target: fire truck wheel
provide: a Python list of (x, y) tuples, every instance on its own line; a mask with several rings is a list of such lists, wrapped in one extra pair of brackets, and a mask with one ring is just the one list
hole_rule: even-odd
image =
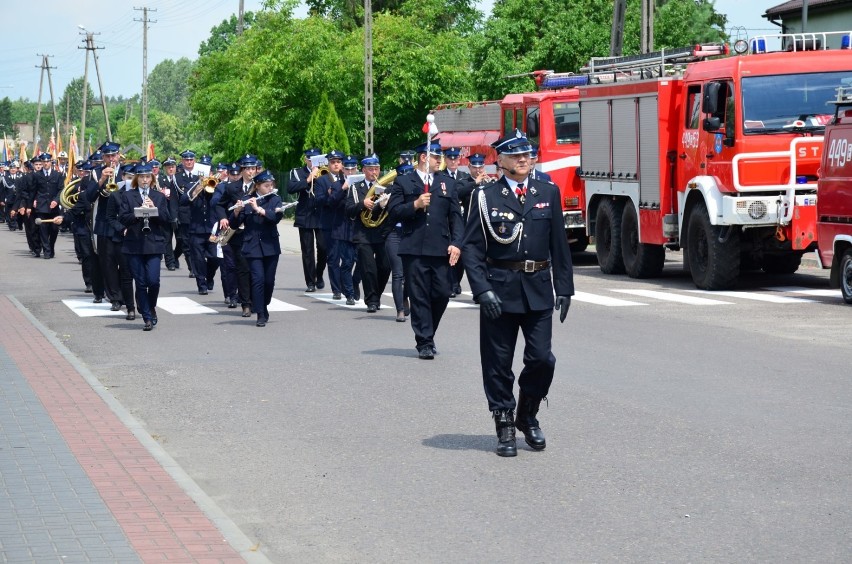
[(801, 264), (802, 254), (785, 254), (783, 255), (764, 255), (762, 263), (762, 268), (764, 272), (771, 274), (791, 274), (797, 271)]
[(733, 233), (724, 241), (719, 241), (724, 228), (717, 226), (713, 226), (710, 222), (706, 208), (703, 202), (694, 207), (691, 213), (687, 233), (688, 260), (690, 273), (697, 288), (707, 290), (724, 290), (733, 287), (739, 275), (740, 255), (740, 240), (738, 232)]
[(631, 201), (625, 204), (622, 216), (622, 228), (621, 245), (623, 261), (627, 274), (632, 278), (649, 278), (659, 276), (663, 269), (665, 258), (665, 250), (663, 246), (650, 244), (640, 243), (639, 239), (638, 216)]
[(589, 240), (588, 236), (579, 236), (575, 241), (569, 241), (569, 247), (572, 254), (576, 254), (584, 252), (587, 248), (589, 244)]
[(622, 210), (624, 203), (620, 200), (603, 200), (597, 210), (595, 232), (595, 244), (598, 261), (601, 271), (606, 274), (620, 274), (625, 272), (622, 254), (621, 238), (622, 230)]
[(847, 249), (844, 254), (841, 260), (840, 271), (840, 286), (844, 301), (848, 304), (852, 304), (852, 249)]

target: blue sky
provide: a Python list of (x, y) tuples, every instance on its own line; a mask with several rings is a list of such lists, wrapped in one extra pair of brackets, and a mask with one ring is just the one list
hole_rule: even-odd
[[(37, 18), (26, 18), (26, 26), (7, 22), (3, 27), (2, 69), (0, 79), (0, 97), (38, 99), (41, 54), (54, 55), (50, 60), (54, 95), (57, 102), (70, 80), (83, 75), (85, 52), (78, 24), (100, 34), (95, 36), (96, 45), (105, 48), (97, 52), (106, 94), (130, 96), (141, 91), (142, 73), (142, 23), (134, 21), (143, 15), (133, 7), (147, 6), (151, 11), (148, 16), (157, 23), (151, 23), (148, 35), (148, 71), (163, 59), (196, 58), (198, 45), (209, 36), (209, 30), (238, 9), (238, 0), (113, 0), (50, 0), (40, 8)], [(761, 17), (767, 8), (780, 4), (780, 0), (715, 0), (717, 11), (727, 14), (730, 26), (742, 26), (751, 35), (773, 32), (773, 26)], [(245, 0), (245, 10), (259, 10), (262, 0)], [(46, 77), (41, 100), (49, 104), (49, 92)], [(479, 5), (483, 11), (490, 11), (492, 0), (482, 0)], [(90, 61), (90, 84), (97, 90), (93, 66)]]

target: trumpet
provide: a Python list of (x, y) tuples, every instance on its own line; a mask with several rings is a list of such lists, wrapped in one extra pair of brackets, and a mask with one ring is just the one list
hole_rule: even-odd
[[(385, 189), (387, 186), (393, 183), (397, 175), (396, 171), (392, 170), (377, 180), (370, 188), (365, 197), (371, 199), (380, 209), (379, 215), (373, 219), (373, 213), (377, 207), (375, 205), (372, 210), (368, 209), (363, 209), (359, 217), (365, 228), (374, 228), (378, 227), (387, 219), (389, 212), (386, 205), (391, 193)], [(377, 191), (377, 186), (382, 189)]]
[(109, 179), (101, 189), (99, 194), (103, 197), (107, 198), (113, 192), (117, 191), (120, 188), (116, 182), (116, 173), (114, 169)]
[(189, 198), (190, 201), (194, 201), (202, 191), (209, 196), (214, 193), (219, 181), (215, 176), (208, 176), (203, 178), (199, 178), (193, 186), (190, 193)]
[[(278, 190), (274, 189), (266, 194), (260, 196), (256, 196), (256, 201), (259, 202), (264, 198), (273, 194), (277, 194)], [(247, 200), (240, 200), (238, 203), (228, 208), (228, 211), (232, 211), (236, 209), (242, 205), (244, 206)], [(250, 196), (253, 197), (255, 196)]]

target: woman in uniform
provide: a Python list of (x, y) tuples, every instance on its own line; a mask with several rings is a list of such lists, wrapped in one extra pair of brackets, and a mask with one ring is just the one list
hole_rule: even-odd
[[(126, 228), (122, 251), (126, 256), (136, 285), (135, 294), (138, 312), (142, 315), (144, 322), (143, 331), (151, 331), (157, 323), (156, 305), (160, 287), (160, 265), (166, 242), (163, 227), (171, 221), (168, 211), (168, 203), (164, 194), (154, 188), (151, 164), (146, 163), (138, 165), (129, 191), (121, 193), (120, 205), (118, 219)], [(137, 217), (135, 208), (157, 209), (157, 215)]]
[(251, 277), (252, 307), (257, 316), (256, 326), (264, 328), (269, 318), (268, 306), (271, 301), (279, 256), (281, 252), (277, 227), (282, 215), (278, 210), (282, 205), (282, 199), (273, 191), (275, 179), (269, 171), (263, 171), (251, 179), (256, 191), (247, 199), (238, 201), (231, 213), (229, 220), (232, 229), (244, 225), (244, 237), (241, 251), (248, 261)]

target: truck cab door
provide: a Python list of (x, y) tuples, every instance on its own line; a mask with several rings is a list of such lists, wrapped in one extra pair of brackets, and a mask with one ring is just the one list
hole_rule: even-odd
[(699, 149), (702, 136), (701, 104), (702, 98), (702, 87), (700, 83), (686, 84), (686, 96), (684, 102), (684, 123), (675, 163), (677, 184), (676, 189), (681, 192), (685, 190), (688, 182), (696, 176), (705, 174), (703, 154)]
[(717, 80), (705, 83), (702, 99), (702, 110), (705, 116), (702, 122), (701, 140), (699, 144), (704, 161), (704, 174), (716, 177), (722, 186), (732, 187), (733, 181), (731, 162), (734, 154), (736, 117), (736, 109), (733, 80)]

